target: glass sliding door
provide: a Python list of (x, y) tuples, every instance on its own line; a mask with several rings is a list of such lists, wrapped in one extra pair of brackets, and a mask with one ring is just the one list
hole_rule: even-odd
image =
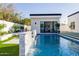
[(57, 34), (58, 33), (60, 33), (60, 25), (57, 21), (55, 24)]
[(59, 30), (60, 27), (58, 22), (56, 21), (41, 21), (40, 24), (40, 32), (43, 33), (57, 33), (61, 30)]
[(51, 26), (51, 22), (47, 21), (45, 21), (44, 24), (44, 32), (46, 33), (50, 33), (51, 31), (50, 26), (51, 28), (50, 24)]
[(56, 32), (55, 31), (54, 26), (54, 21), (52, 21), (52, 33)]
[(43, 33), (44, 33), (44, 21), (41, 21), (40, 24), (40, 32)]
[(60, 31), (60, 24), (56, 21), (52, 21), (52, 33), (59, 33)]

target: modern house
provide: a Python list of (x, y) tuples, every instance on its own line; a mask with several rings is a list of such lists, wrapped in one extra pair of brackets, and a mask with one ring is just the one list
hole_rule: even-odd
[(69, 31), (71, 32), (75, 32), (79, 33), (79, 11), (76, 12), (68, 16), (68, 23)]
[(60, 31), (60, 22), (61, 14), (59, 13), (55, 13), (57, 14), (30, 14), (31, 20), (31, 28), (32, 30), (36, 30), (37, 32), (37, 34), (44, 33), (59, 33)]

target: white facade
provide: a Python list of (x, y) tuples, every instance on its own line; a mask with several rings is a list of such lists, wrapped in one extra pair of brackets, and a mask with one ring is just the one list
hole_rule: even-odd
[[(57, 21), (58, 23), (60, 23), (60, 17), (61, 17), (61, 14), (56, 14), (56, 15), (55, 14), (52, 14), (52, 15), (47, 15), (47, 14), (46, 15), (44, 14), (43, 16), (42, 14), (40, 15), (40, 14), (33, 14), (29, 16), (31, 17), (31, 28), (32, 30), (36, 30), (37, 34), (39, 34), (42, 33), (40, 32), (40, 23), (41, 21)], [(35, 23), (37, 23), (35, 24)], [(41, 15), (42, 15), (42, 16)], [(45, 16), (44, 15), (45, 15)]]
[(68, 24), (60, 24), (60, 31), (63, 32), (69, 32), (70, 30), (68, 26)]
[(71, 32), (75, 32), (79, 33), (79, 11), (77, 12), (72, 14), (68, 16), (68, 28), (70, 26), (71, 22), (75, 22), (75, 29), (73, 29), (69, 28), (70, 33)]

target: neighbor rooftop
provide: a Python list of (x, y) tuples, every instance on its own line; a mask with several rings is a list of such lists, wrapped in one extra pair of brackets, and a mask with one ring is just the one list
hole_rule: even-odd
[(68, 17), (72, 16), (78, 13), (79, 13), (79, 11), (76, 12), (71, 14), (68, 16)]

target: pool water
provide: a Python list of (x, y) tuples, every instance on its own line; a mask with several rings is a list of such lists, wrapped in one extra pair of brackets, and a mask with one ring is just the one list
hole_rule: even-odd
[(34, 42), (36, 42), (32, 47), (29, 52), (29, 55), (36, 56), (79, 56), (79, 44), (69, 40), (69, 39), (64, 38), (56, 34), (40, 34), (39, 36), (38, 34), (36, 41)]

